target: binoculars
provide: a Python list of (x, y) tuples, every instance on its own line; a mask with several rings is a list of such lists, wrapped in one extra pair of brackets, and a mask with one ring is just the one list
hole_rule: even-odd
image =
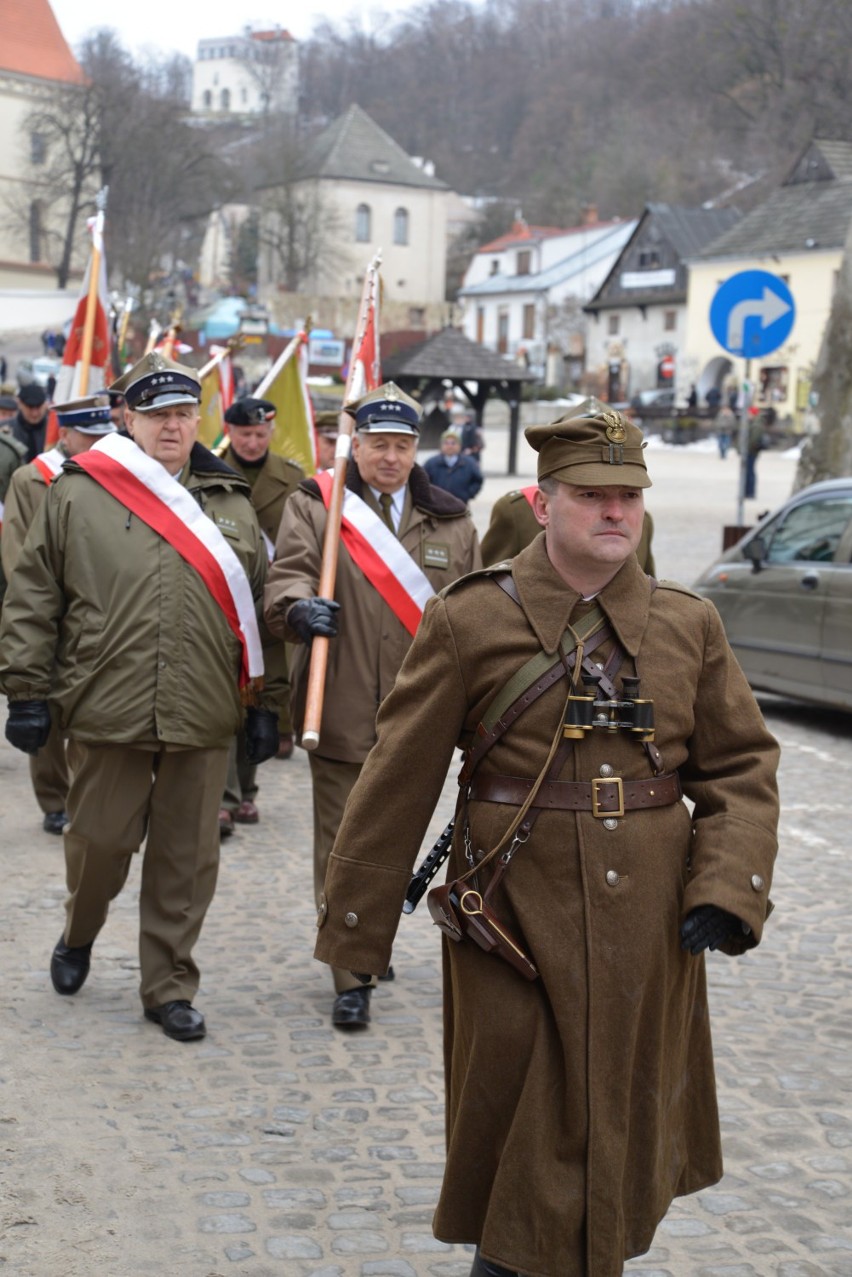
[(583, 673), (583, 694), (570, 694), (564, 717), (563, 736), (569, 739), (581, 739), (595, 728), (611, 731), (625, 730), (640, 741), (651, 742), (654, 738), (654, 717), (653, 700), (640, 697), (640, 681), (638, 677), (625, 676), (622, 680), (623, 699), (619, 700), (602, 698), (598, 680), (593, 674)]

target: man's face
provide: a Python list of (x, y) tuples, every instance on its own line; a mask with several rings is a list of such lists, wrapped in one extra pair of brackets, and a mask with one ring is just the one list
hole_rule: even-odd
[(12, 409), (0, 408), (0, 422), (11, 420), (16, 414), (16, 410)]
[(232, 449), (238, 459), (248, 462), (260, 461), (268, 453), (274, 426), (274, 422), (267, 422), (258, 425), (240, 426), (229, 425), (228, 430)]
[(441, 452), (447, 456), (455, 456), (459, 454), (461, 449), (461, 443), (460, 438), (456, 435), (449, 435), (441, 440)]
[(534, 496), (534, 512), (537, 520), (545, 529), (548, 555), (556, 568), (564, 567), (567, 579), (600, 578), (601, 585), (614, 576), (620, 566), (637, 548), (641, 535), (644, 512), (643, 489), (623, 486), (585, 486), (556, 482), (552, 493), (539, 489)]
[(352, 446), (352, 453), (362, 479), (370, 486), (380, 492), (391, 494), (397, 491), (407, 483), (415, 462), (417, 438), (411, 434), (359, 432), (355, 436)]
[(58, 432), (60, 441), (69, 458), (76, 456), (87, 451), (104, 436), (85, 433), (75, 429), (60, 427)]
[(18, 400), (20, 414), (24, 421), (34, 426), (40, 424), (47, 412), (47, 407), (46, 403), (35, 407), (24, 404), (22, 401)]
[(332, 468), (334, 464), (337, 436), (327, 434), (323, 432), (318, 432), (316, 436), (317, 446), (317, 464), (319, 468), (324, 470)]
[(179, 404), (144, 413), (131, 412), (128, 425), (131, 436), (147, 455), (159, 461), (171, 475), (177, 475), (184, 468), (196, 438), (199, 419), (198, 407), (188, 404)]

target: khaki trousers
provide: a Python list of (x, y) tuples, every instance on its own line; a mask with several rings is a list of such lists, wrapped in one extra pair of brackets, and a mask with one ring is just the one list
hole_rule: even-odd
[(117, 896), (127, 879), (132, 857), (146, 838), (140, 889), (140, 995), (144, 1008), (157, 1007), (168, 1001), (195, 998), (200, 976), (191, 954), (215, 890), (219, 859), (218, 813), (227, 765), (228, 749), (166, 750), (113, 745), (90, 745), (71, 740), (67, 749), (72, 778), (68, 796), (69, 823), (64, 834), (68, 897), (65, 942), (75, 948), (94, 940), (105, 922), (110, 901)]
[[(341, 762), (309, 753), (313, 790), (314, 842), (314, 881), (315, 899), (318, 906), (324, 886), (327, 865), (348, 797), (362, 770), (362, 764)], [(349, 971), (331, 968), (336, 993), (362, 987)]]
[(54, 813), (66, 810), (66, 805), (69, 782), (65, 743), (54, 722), (51, 727), (47, 743), (34, 755), (30, 756), (29, 763), (31, 780), (38, 805), (43, 813)]

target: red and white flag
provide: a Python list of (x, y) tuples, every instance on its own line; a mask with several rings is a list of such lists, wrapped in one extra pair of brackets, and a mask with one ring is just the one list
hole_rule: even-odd
[(103, 247), (104, 212), (100, 209), (95, 217), (88, 220), (88, 227), (92, 237), (92, 248), (70, 332), (64, 349), (62, 363), (57, 379), (53, 400), (59, 404), (81, 397), (81, 378), (85, 360), (83, 347), (93, 262), (98, 272), (92, 342), (88, 366), (88, 380), (85, 393), (91, 395), (104, 388), (107, 381), (107, 369), (111, 381), (110, 354), (110, 331), (106, 265)]
[(377, 257), (369, 265), (365, 282), (366, 304), (362, 313), (362, 323), (353, 345), (350, 361), (350, 374), (347, 385), (346, 402), (353, 402), (361, 398), (365, 393), (378, 387), (381, 383), (380, 338), (380, 313), (381, 284)]

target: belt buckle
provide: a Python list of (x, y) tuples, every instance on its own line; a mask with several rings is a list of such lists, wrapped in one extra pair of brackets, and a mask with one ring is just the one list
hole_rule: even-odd
[[(621, 817), (625, 815), (623, 785), (621, 776), (603, 778), (593, 778), (591, 782), (591, 804), (592, 814), (594, 818)], [(600, 786), (615, 785), (617, 793), (618, 805), (616, 809), (609, 809), (605, 810), (601, 808)]]

